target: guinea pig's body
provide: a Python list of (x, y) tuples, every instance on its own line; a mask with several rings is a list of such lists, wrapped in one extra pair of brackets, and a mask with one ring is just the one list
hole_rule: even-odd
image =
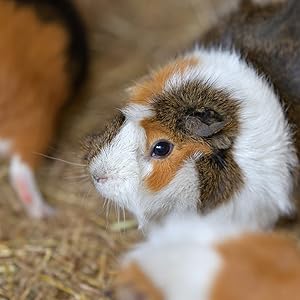
[(87, 139), (85, 145), (87, 152), (85, 158), (89, 165), (89, 171), (97, 189), (104, 197), (112, 200), (134, 213), (142, 226), (150, 220), (154, 220), (170, 213), (196, 212), (201, 215), (222, 221), (230, 220), (252, 228), (270, 228), (281, 215), (288, 215), (294, 211), (293, 201), (298, 163), (296, 145), (299, 145), (299, 133), (293, 135), (294, 125), (299, 125), (299, 96), (300, 48), (300, 18), (296, 17), (300, 5), (298, 1), (290, 1), (286, 5), (262, 8), (246, 5), (226, 22), (209, 33), (210, 41), (205, 37), (202, 45), (154, 72), (131, 89), (128, 104), (101, 135), (93, 135)]
[(300, 248), (296, 241), (277, 233), (262, 233), (244, 232), (234, 226), (223, 226), (207, 223), (192, 217), (186, 221), (175, 219), (168, 220), (167, 224), (162, 228), (154, 230), (147, 241), (137, 247), (126, 255), (117, 282), (117, 299), (128, 300), (146, 299), (151, 300), (271, 300), (294, 300), (299, 299), (300, 289)]
[(11, 183), (24, 204), (29, 214), (35, 217), (42, 217), (50, 213), (51, 209), (45, 204), (39, 191), (35, 180), (33, 171), (38, 165), (42, 153), (47, 151), (56, 127), (58, 114), (65, 102), (72, 96), (74, 91), (86, 76), (87, 56), (87, 48), (85, 34), (79, 16), (70, 1), (66, 0), (49, 1), (43, 0), (24, 0), (20, 1), (0, 0), (0, 155), (11, 158), (10, 171)]

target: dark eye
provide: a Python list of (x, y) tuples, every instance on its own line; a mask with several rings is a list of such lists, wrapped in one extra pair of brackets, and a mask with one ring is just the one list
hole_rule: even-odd
[(161, 140), (163, 141), (158, 141), (157, 144), (156, 142), (152, 148), (151, 156), (157, 158), (163, 158), (167, 157), (172, 151), (173, 149), (173, 144), (167, 141)]

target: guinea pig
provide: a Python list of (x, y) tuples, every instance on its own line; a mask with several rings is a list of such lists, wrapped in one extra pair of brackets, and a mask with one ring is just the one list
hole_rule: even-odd
[(238, 11), (211, 30), (197, 47), (172, 60), (165, 66), (153, 72), (130, 89), (128, 102), (107, 126), (104, 132), (87, 137), (84, 142), (85, 156), (91, 178), (100, 194), (132, 212), (138, 220), (141, 227), (171, 213), (193, 212), (219, 220), (230, 220), (254, 228), (271, 228), (280, 216), (293, 214), (295, 189), (299, 165), (297, 154), (300, 145), (299, 132), (294, 132), (299, 123), (300, 79), (300, 1), (289, 1), (289, 3), (260, 7), (244, 3)]
[(300, 291), (300, 248), (298, 242), (279, 233), (269, 233), (241, 231), (239, 227), (209, 223), (192, 216), (189, 220), (175, 219), (168, 220), (167, 224), (151, 233), (149, 239), (132, 250), (123, 258), (121, 269), (118, 274), (116, 282), (116, 293), (119, 300), (257, 300), (294, 300), (299, 299)]
[(85, 29), (78, 12), (71, 1), (65, 0), (1, 0), (0, 5), (0, 152), (1, 157), (10, 158), (9, 176), (13, 187), (30, 215), (39, 218), (50, 214), (54, 211), (45, 203), (36, 183), (34, 171), (39, 164), (40, 156), (36, 153), (43, 153), (47, 151), (55, 131), (59, 113), (67, 100), (71, 98), (86, 77), (88, 62), (88, 50)]

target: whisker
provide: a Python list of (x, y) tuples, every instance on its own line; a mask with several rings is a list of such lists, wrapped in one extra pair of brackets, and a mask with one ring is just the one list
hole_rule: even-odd
[(90, 177), (90, 175), (86, 170), (85, 168), (77, 168), (76, 166), (76, 169), (71, 168), (65, 169), (64, 174), (66, 177), (79, 176), (83, 176), (81, 177), (85, 176)]
[(67, 164), (69, 164), (75, 166), (85, 167), (87, 166), (86, 164), (82, 164), (68, 161), (63, 159), (54, 157), (40, 153), (34, 152), (33, 154), (39, 155), (45, 158), (47, 158), (58, 161), (63, 162)]
[(107, 207), (107, 205), (108, 199), (104, 198), (102, 208), (101, 206), (101, 211), (100, 211), (102, 215), (104, 213)]
[(84, 194), (81, 200), (82, 205), (83, 204), (87, 201), (85, 200), (88, 199), (90, 193), (93, 187), (91, 186), (85, 194), (85, 196)]
[(89, 175), (85, 174), (86, 175), (71, 176), (66, 176), (63, 178), (68, 179), (82, 179), (89, 178)]
[(117, 222), (119, 225), (119, 218), (118, 211), (118, 207), (116, 202), (114, 202), (114, 211), (115, 215), (117, 218)]
[(83, 178), (71, 179), (66, 178), (68, 179), (63, 179), (67, 182), (72, 185), (80, 184), (80, 183), (82, 184), (86, 184), (90, 182), (91, 181), (87, 178)]
[(125, 208), (123, 205), (122, 207), (123, 221), (125, 224), (126, 220), (126, 215)]
[(106, 217), (106, 218), (108, 222), (109, 218), (111, 206), (112, 201), (111, 203), (111, 201), (107, 201)]
[(113, 213), (113, 204), (114, 202), (112, 201), (108, 201), (108, 205), (107, 218), (107, 229), (109, 229), (111, 224), (111, 217)]
[(117, 221), (119, 225), (120, 222), (120, 209), (119, 205), (115, 205), (117, 206)]

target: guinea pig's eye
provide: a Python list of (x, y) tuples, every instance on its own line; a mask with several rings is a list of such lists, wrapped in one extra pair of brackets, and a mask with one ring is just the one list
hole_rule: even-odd
[(173, 144), (168, 141), (164, 140), (160, 140), (154, 144), (152, 148), (151, 155), (154, 158), (164, 158), (170, 155), (173, 149)]

